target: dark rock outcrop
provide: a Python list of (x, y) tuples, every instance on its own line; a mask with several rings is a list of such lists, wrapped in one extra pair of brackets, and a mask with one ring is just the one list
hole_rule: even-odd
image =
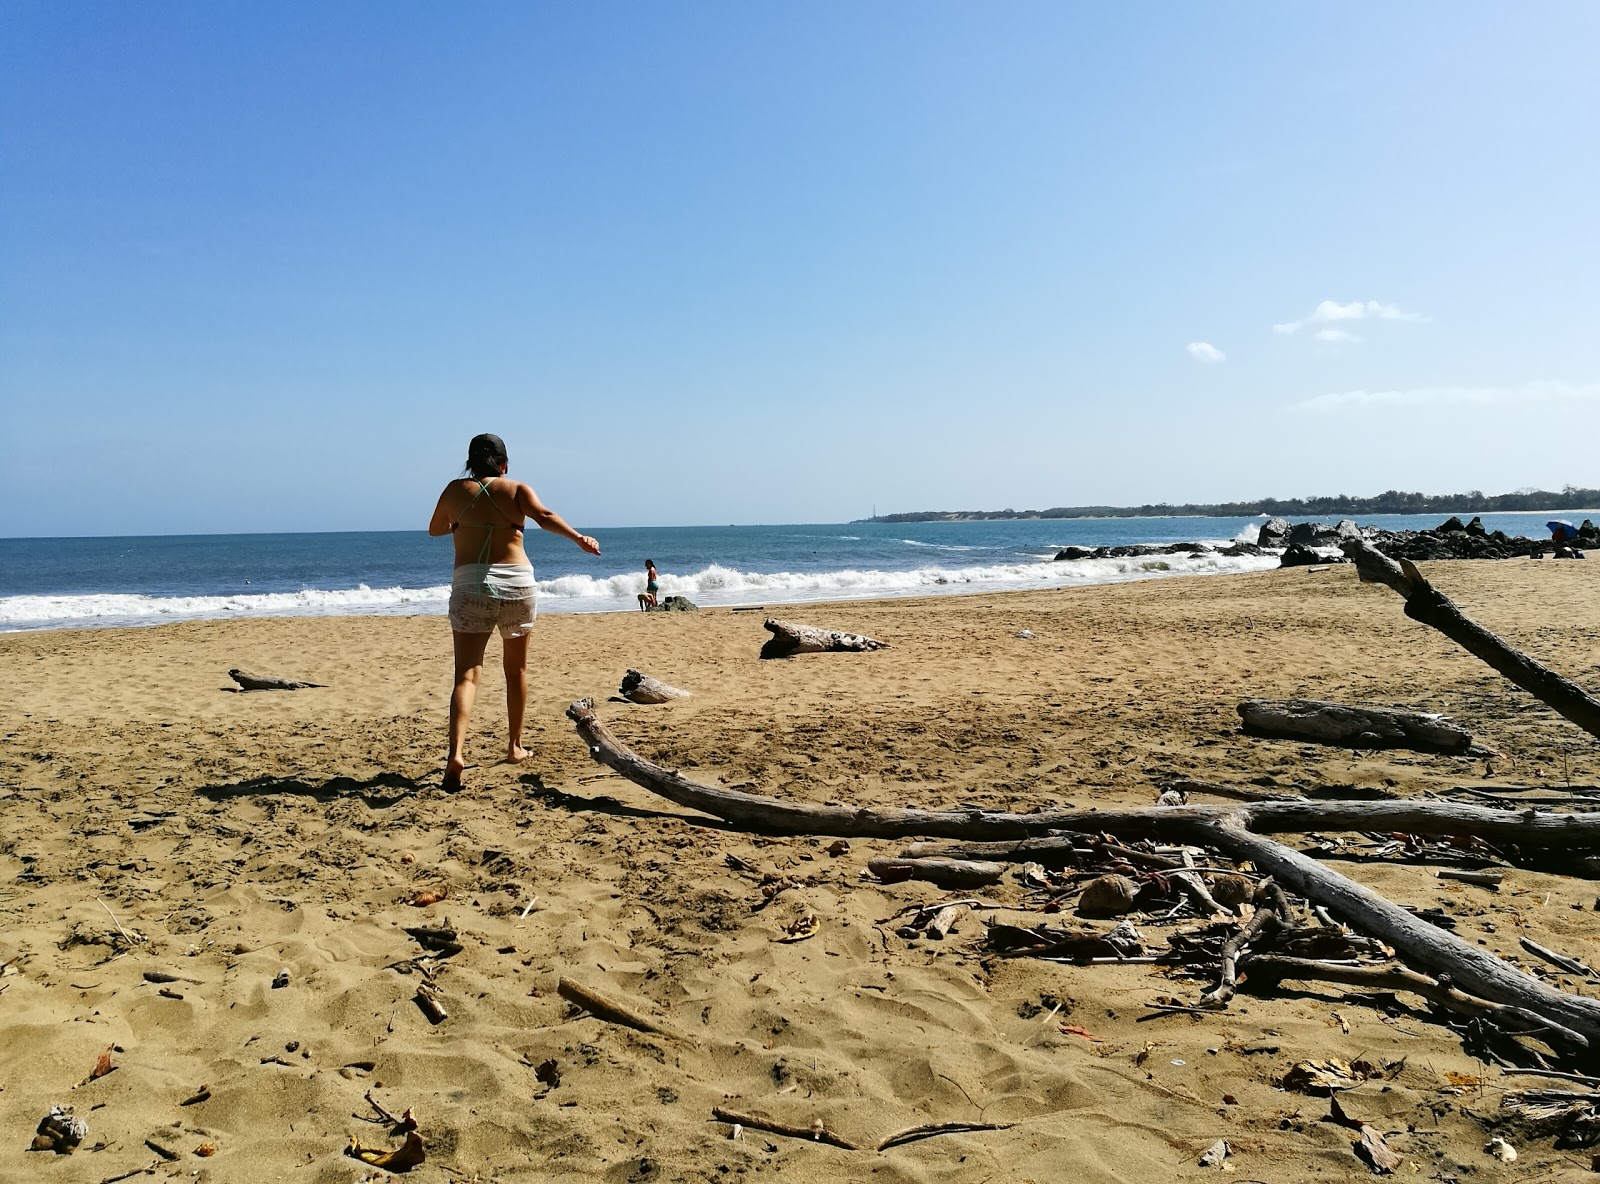
[(1284, 518), (1273, 517), (1260, 525), (1256, 545), (1261, 547), (1282, 545), (1286, 539), (1290, 529), (1289, 524)]

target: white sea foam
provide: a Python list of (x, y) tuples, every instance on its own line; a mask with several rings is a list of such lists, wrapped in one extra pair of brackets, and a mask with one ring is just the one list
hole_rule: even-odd
[[(846, 569), (815, 572), (759, 573), (712, 565), (690, 575), (660, 574), (660, 595), (682, 595), (705, 606), (900, 597), (1113, 583), (1170, 575), (1221, 574), (1270, 569), (1278, 564), (1277, 557), (1194, 555), (1180, 553), (1057, 562), (1027, 559), (992, 565), (963, 567), (926, 566), (904, 571)], [(145, 625), (180, 620), (247, 616), (410, 615), (443, 614), (450, 591), (446, 585), (418, 589), (358, 587), (347, 589), (209, 596), (162, 597), (131, 594), (41, 595), (0, 597), (0, 632), (44, 628)], [(540, 612), (588, 612), (636, 609), (644, 575), (631, 572), (600, 578), (575, 573), (537, 582)]]

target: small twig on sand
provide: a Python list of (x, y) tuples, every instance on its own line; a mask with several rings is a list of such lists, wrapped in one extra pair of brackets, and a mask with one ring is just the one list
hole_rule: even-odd
[(1519, 937), (1519, 943), (1523, 949), (1571, 974), (1589, 976), (1594, 972), (1581, 961), (1568, 957), (1541, 945), (1524, 936)]
[(371, 1090), (367, 1090), (363, 1098), (379, 1117), (380, 1120), (391, 1125), (400, 1125), (400, 1120), (390, 1113), (373, 1098)]
[(877, 1145), (876, 1150), (882, 1151), (894, 1146), (944, 1134), (961, 1133), (1008, 1129), (1014, 1124), (1000, 1123), (944, 1122), (913, 1127), (888, 1136)]
[(139, 1175), (154, 1174), (157, 1167), (161, 1161), (157, 1160), (145, 1167), (138, 1168), (103, 1179), (99, 1184), (115, 1184)]
[(720, 1107), (713, 1107), (713, 1116), (720, 1121), (795, 1138), (824, 1143), (847, 1150), (860, 1150), (858, 1146), (826, 1128), (818, 1119), (810, 1128), (784, 1123), (759, 1113), (747, 1114)]
[(133, 937), (123, 928), (113, 912), (100, 897), (96, 896), (95, 900), (105, 910), (112, 920), (118, 932), (130, 946), (139, 944), (142, 939)]

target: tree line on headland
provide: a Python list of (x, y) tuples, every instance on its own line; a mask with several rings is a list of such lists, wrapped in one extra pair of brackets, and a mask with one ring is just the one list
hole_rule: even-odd
[(856, 521), (884, 523), (909, 523), (948, 521), (1148, 517), (1349, 516), (1379, 514), (1472, 514), (1589, 509), (1600, 506), (1600, 490), (1566, 485), (1560, 492), (1526, 489), (1500, 495), (1486, 495), (1480, 491), (1442, 495), (1392, 490), (1373, 497), (1333, 496), (1203, 504), (1148, 504), (1136, 507), (1100, 506), (1056, 507), (1040, 511), (1007, 509), (998, 511), (925, 511), (887, 514)]

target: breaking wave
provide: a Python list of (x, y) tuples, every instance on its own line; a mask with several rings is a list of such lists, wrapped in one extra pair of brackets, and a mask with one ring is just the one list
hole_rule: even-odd
[[(1113, 583), (1171, 575), (1222, 574), (1271, 569), (1278, 564), (1276, 555), (1231, 557), (1179, 553), (1056, 562), (1032, 559), (970, 567), (926, 566), (908, 570), (843, 569), (812, 572), (749, 572), (714, 564), (688, 575), (661, 574), (660, 595), (682, 595), (704, 606), (904, 597)], [(0, 632), (46, 628), (147, 625), (173, 621), (258, 616), (424, 615), (445, 613), (449, 586), (373, 588), (362, 584), (352, 588), (220, 595), (156, 596), (135, 594), (23, 595), (0, 598)], [(642, 573), (632, 572), (599, 578), (574, 573), (537, 581), (540, 612), (595, 612), (634, 609), (645, 582)]]

